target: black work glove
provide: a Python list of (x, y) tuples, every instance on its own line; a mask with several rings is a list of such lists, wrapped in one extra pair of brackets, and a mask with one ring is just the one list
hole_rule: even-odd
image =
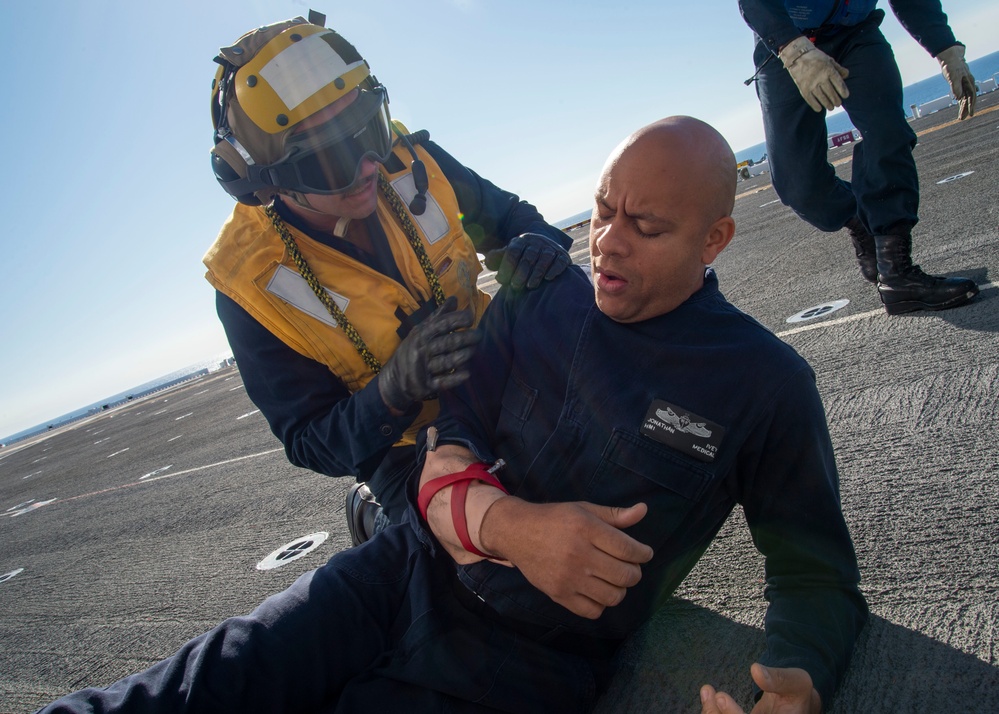
[(457, 299), (452, 295), (430, 316), (411, 331), (384, 366), (378, 378), (379, 392), (386, 405), (399, 411), (406, 411), (412, 403), (432, 396), (440, 389), (452, 388), (468, 378), (468, 372), (460, 369), (469, 360), (482, 335), (478, 330), (461, 330), (472, 326), (474, 317), (471, 309), (456, 311)]
[(526, 288), (533, 289), (539, 286), (543, 280), (552, 280), (560, 274), (572, 263), (566, 250), (552, 239), (536, 233), (525, 233), (513, 238), (505, 248), (489, 251), (485, 257), (485, 264), (488, 269), (497, 271), (496, 279), (499, 284), (508, 285), (514, 289)]

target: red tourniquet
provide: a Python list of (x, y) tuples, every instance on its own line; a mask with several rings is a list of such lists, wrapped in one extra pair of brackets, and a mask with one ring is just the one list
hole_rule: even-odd
[(474, 546), (469, 535), (465, 513), (465, 504), (468, 488), (471, 481), (481, 481), (497, 488), (504, 493), (509, 493), (495, 476), (488, 472), (488, 466), (480, 461), (469, 465), (464, 471), (445, 475), (427, 482), (420, 490), (418, 497), (418, 507), (425, 521), (427, 520), (427, 511), (430, 501), (437, 492), (450, 485), (454, 485), (451, 495), (451, 514), (454, 527), (463, 548), (471, 553), (487, 558), (494, 557), (481, 551)]

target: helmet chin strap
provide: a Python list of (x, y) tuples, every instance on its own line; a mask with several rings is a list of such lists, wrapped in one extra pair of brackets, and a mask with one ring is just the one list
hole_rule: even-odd
[[(300, 192), (288, 191), (280, 191), (278, 195), (289, 200), (296, 205), (296, 207), (316, 216), (320, 216), (327, 220), (332, 217), (330, 214), (317, 210), (308, 203), (306, 195)], [(337, 220), (333, 228), (332, 233), (335, 237), (344, 238), (348, 227), (352, 219), (345, 217), (337, 217)]]
[(333, 235), (339, 238), (345, 237), (348, 225), (352, 219), (344, 217), (339, 217), (333, 229)]

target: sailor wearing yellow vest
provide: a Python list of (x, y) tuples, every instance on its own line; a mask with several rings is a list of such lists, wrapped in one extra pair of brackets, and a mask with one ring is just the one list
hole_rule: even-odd
[(354, 47), (325, 25), (325, 17), (311, 12), (308, 21), (300, 17), (253, 30), (220, 52), (211, 95), (215, 142), (211, 157), (216, 178), (239, 203), (204, 258), (208, 281), (217, 289), (217, 308), (248, 394), (282, 442), (291, 463), (332, 476), (352, 475), (358, 482), (348, 493), (347, 516), (354, 544), (365, 541), (385, 520), (400, 520), (406, 507), (405, 481), (415, 460), (415, 435), (436, 413), (435, 393), (467, 378), (462, 368), (479, 340), (474, 327), (489, 298), (475, 286), (481, 267), (477, 253), (486, 253), (488, 266), (498, 267), (497, 280), (515, 289), (532, 288), (559, 275), (569, 263), (569, 236), (549, 225), (533, 206), (481, 178), (433, 143), (426, 131), (411, 133), (389, 117), (387, 93)]

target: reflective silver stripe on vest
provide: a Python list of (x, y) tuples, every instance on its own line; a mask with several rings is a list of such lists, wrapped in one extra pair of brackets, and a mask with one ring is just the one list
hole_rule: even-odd
[[(418, 216), (412, 216), (427, 238), (430, 246), (448, 234), (448, 222), (441, 208), (432, 195), (428, 193), (426, 194), (427, 204), (425, 212)], [(391, 184), (407, 206), (416, 194), (415, 181), (411, 172), (392, 181)]]
[[(300, 274), (284, 265), (280, 265), (267, 285), (267, 290), (292, 306), (321, 321), (333, 327), (338, 326), (336, 322), (305, 280)], [(345, 312), (349, 303), (349, 299), (324, 287), (340, 310)]]

